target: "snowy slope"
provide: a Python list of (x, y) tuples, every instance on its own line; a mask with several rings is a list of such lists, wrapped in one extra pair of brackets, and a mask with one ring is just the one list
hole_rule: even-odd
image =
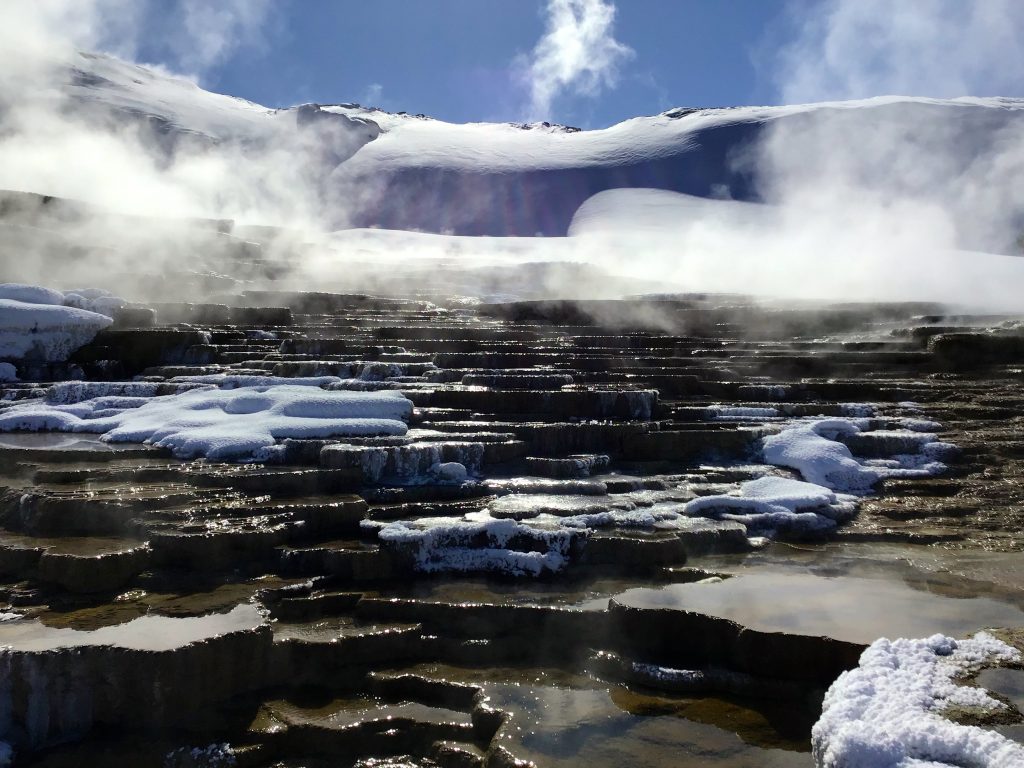
[[(216, 144), (238, 142), (248, 145), (295, 143), (296, 162), (310, 164), (310, 177), (323, 188), (329, 221), (343, 225), (491, 236), (565, 235), (580, 204), (601, 191), (620, 188), (655, 188), (698, 196), (758, 200), (771, 182), (753, 150), (766, 131), (784, 125), (808, 167), (830, 168), (838, 143), (855, 146), (857, 156), (877, 156), (881, 168), (893, 165), (883, 149), (869, 144), (871, 136), (919, 131), (922, 158), (933, 157), (935, 140), (957, 151), (932, 173), (904, 173), (916, 192), (931, 190), (938, 179), (954, 179), (966, 172), (1010, 130), (1024, 128), (1024, 100), (966, 98), (947, 101), (918, 98), (885, 97), (863, 101), (792, 106), (689, 110), (677, 108), (655, 116), (635, 118), (602, 130), (576, 131), (554, 126), (474, 123), (457, 125), (418, 116), (392, 114), (355, 105), (316, 106), (276, 110), (204, 91), (195, 84), (106, 56), (81, 55), (66, 88), (73, 102), (95, 112), (142, 122), (171, 147), (184, 136)], [(805, 134), (824, 125), (829, 139), (814, 145)], [(905, 162), (921, 165), (911, 151)]]

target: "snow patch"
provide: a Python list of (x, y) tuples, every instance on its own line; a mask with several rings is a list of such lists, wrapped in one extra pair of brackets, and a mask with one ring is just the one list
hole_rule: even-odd
[(466, 482), (468, 474), (467, 468), (462, 463), (456, 462), (443, 462), (434, 465), (430, 468), (429, 473), (440, 482), (450, 484), (460, 484)]
[(1005, 706), (980, 688), (956, 685), (955, 680), (990, 664), (1020, 661), (1021, 653), (985, 632), (971, 638), (959, 641), (939, 634), (926, 639), (878, 639), (862, 654), (858, 668), (844, 673), (831, 686), (824, 699), (822, 715), (812, 730), (812, 748), (817, 767), (824, 768), (932, 768), (970, 765), (979, 768), (1008, 768), (1024, 766), (1024, 747), (995, 732), (976, 727), (956, 724), (940, 716), (943, 708), (956, 706), (998, 710)]
[(762, 439), (762, 448), (765, 461), (770, 464), (796, 469), (806, 481), (829, 488), (857, 493), (868, 493), (882, 476), (878, 471), (866, 467), (856, 460), (847, 446), (835, 439), (840, 435), (857, 433), (861, 430), (853, 421), (846, 419), (827, 419), (801, 424)]
[[(807, 481), (836, 490), (860, 495), (869, 493), (880, 479), (899, 477), (926, 477), (938, 475), (948, 469), (945, 463), (960, 450), (954, 445), (937, 440), (935, 434), (914, 429), (867, 431), (868, 419), (833, 418), (804, 422), (762, 439), (763, 458), (767, 463), (796, 469)], [(858, 460), (840, 438), (866, 434), (892, 450), (906, 451), (887, 458)], [(942, 428), (933, 422), (919, 422), (916, 427), (926, 425)]]
[(283, 385), (265, 388), (248, 387), (234, 390), (202, 389), (151, 398), (99, 397), (67, 405), (32, 402), (14, 405), (0, 413), (0, 432), (23, 430), (101, 433), (103, 441), (145, 443), (169, 449), (179, 458), (204, 457), (217, 460), (258, 460), (282, 438), (323, 438), (341, 436), (404, 435), (407, 430), (405, 422), (412, 414), (412, 404), (399, 392), (359, 393), (333, 392), (306, 386)]
[(739, 522), (746, 526), (749, 534), (772, 534), (778, 531), (804, 534), (829, 531), (835, 528), (837, 523), (851, 518), (856, 512), (855, 497), (836, 493), (824, 486), (780, 477), (764, 477), (741, 484), (737, 495), (717, 495), (700, 497), (687, 503), (684, 508), (687, 515)]

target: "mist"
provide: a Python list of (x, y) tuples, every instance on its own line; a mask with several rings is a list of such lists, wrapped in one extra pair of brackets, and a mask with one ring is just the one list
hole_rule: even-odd
[[(346, 226), (346, 210), (357, 195), (340, 184), (325, 185), (326, 172), (377, 135), (374, 125), (344, 118), (322, 121), (314, 111), (279, 112), (200, 90), (204, 72), (238, 46), (255, 37), (268, 14), (269, 3), (182, 1), (174, 4), (112, 0), (44, 0), (2, 4), (0, 13), (0, 188), (67, 199), (68, 204), (33, 206), (32, 197), (8, 202), (4, 241), (0, 248), (0, 269), (11, 278), (53, 283), (56, 263), (65, 282), (108, 281), (132, 273), (227, 270), (235, 253), (265, 246), (261, 259), (291, 256), (304, 235)], [(148, 114), (135, 93), (106, 77), (123, 77), (124, 61), (134, 57), (146, 14), (169, 12), (166, 45), (186, 76), (148, 65), (131, 67), (132, 81), (149, 97), (164, 104), (173, 116), (169, 124)], [(215, 121), (219, 110), (229, 112), (246, 131), (225, 138)], [(240, 224), (270, 225), (254, 243), (231, 233)], [(89, 88), (100, 82), (114, 95), (109, 103), (97, 103)]]
[[(574, 220), (570, 234), (589, 240), (608, 263), (617, 259), (608, 249), (630, 254), (630, 273), (658, 273), (671, 282), (698, 289), (839, 300), (902, 299), (938, 300), (976, 309), (1024, 309), (1018, 288), (1024, 279), (1019, 239), (1024, 231), (1024, 191), (1018, 181), (1024, 166), (1024, 133), (1017, 118), (1024, 104), (1010, 101), (979, 119), (971, 110), (983, 102), (971, 96), (1016, 93), (1024, 71), (1024, 5), (1007, 1), (971, 4), (934, 0), (898, 5), (870, 0), (832, 0), (813, 7), (791, 6), (796, 35), (787, 46), (762, 56), (762, 65), (773, 74), (779, 99), (787, 104), (825, 102), (791, 117), (770, 121), (758, 139), (734, 151), (731, 165), (755, 178), (759, 205), (732, 201), (730, 188), (717, 189), (719, 202), (660, 192), (607, 191), (585, 203)], [(933, 101), (937, 98), (956, 98), (961, 107)], [(925, 97), (907, 101), (887, 93)]]
[[(374, 121), (315, 107), (276, 111), (201, 90), (207, 71), (242, 46), (265, 46), (271, 3), (181, 1), (171, 4), (114, 0), (45, 0), (0, 5), (0, 187), (88, 203), (55, 205), (31, 197), (7, 204), (0, 267), (8, 278), (70, 286), (102, 281), (136, 299), (155, 293), (151, 274), (167, 275), (158, 293), (195, 296), (196, 281), (235, 291), (270, 283), (294, 289), (400, 291), (420, 284), (496, 295), (612, 296), (646, 292), (710, 291), (822, 300), (923, 299), (991, 309), (1024, 308), (1015, 288), (1024, 277), (1017, 241), (1024, 229), (1024, 191), (1016, 181), (1024, 167), (1024, 133), (1018, 125), (1019, 101), (981, 111), (977, 99), (938, 103), (934, 99), (1010, 93), (1024, 78), (1024, 8), (1008, 0), (977, 4), (924, 0), (909, 8), (870, 0), (835, 0), (793, 10), (790, 42), (759, 55), (783, 103), (826, 102), (813, 107), (736, 113), (759, 127), (727, 154), (728, 174), (749, 180), (750, 190), (715, 182), (703, 198), (662, 190), (610, 189), (586, 200), (561, 238), (479, 238), (353, 229), (395, 194), (395, 176), (349, 172), (348, 161), (371, 141), (398, 141)], [(612, 98), (624, 65), (639, 54), (614, 38), (615, 4), (606, 0), (548, 0), (543, 37), (518, 64), (527, 79), (527, 118), (544, 119), (565, 99)], [(123, 62), (136, 59), (147, 14), (160, 12), (169, 17), (166, 48), (178, 74), (146, 65), (131, 70), (140, 91), (166, 105), (169, 124), (148, 116), (134, 91), (108, 87), (109, 103), (97, 104), (89, 91), (96, 78), (123, 76)], [(489, 202), (455, 197), (448, 204), (483, 212)], [(232, 116), (230, 136), (216, 120), (220, 113)], [(542, 269), (539, 262), (578, 266)], [(883, 94), (931, 97), (908, 100)]]

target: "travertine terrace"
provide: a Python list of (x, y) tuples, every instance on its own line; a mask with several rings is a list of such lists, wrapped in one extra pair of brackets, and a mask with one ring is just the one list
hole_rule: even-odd
[[(0, 436), (1, 610), (23, 618), (0, 624), (4, 672), (0, 727), (25, 765), (490, 765), (621, 765), (626, 754), (643, 754), (645, 765), (811, 765), (810, 734), (824, 691), (876, 635), (859, 627), (865, 577), (896, 586), (877, 600), (920, 600), (922, 630), (964, 632), (997, 622), (1009, 626), (1020, 612), (1021, 484), (1020, 392), (1024, 347), (1018, 318), (970, 315), (929, 304), (798, 305), (719, 295), (676, 295), (617, 300), (480, 303), (433, 289), (401, 296), (276, 290), (270, 285), (197, 303), (144, 301), (119, 310), (114, 323), (65, 363), (17, 362), (21, 382), (2, 386), (5, 409), (38, 397), (70, 404), (100, 395), (162, 396), (189, 388), (196, 376), (338, 377), (349, 390), (402, 390), (415, 406), (406, 436), (284, 441), (272, 464), (183, 461), (148, 445), (103, 443), (93, 435), (13, 432)], [(895, 427), (907, 419), (939, 422), (947, 469), (940, 476), (884, 479), (836, 526), (818, 531), (782, 525), (766, 532), (720, 516), (692, 516), (686, 525), (637, 522), (646, 510), (675, 509), (762, 476), (796, 476), (759, 459), (760, 440), (807, 416), (867, 418), (864, 431), (844, 438), (855, 456), (879, 460), (917, 450)], [(849, 603), (846, 624), (824, 627), (809, 599), (803, 625), (743, 609), (687, 608), (687, 594), (763, 578), (795, 581), (829, 577), (837, 604)], [(506, 536), (470, 526), (439, 529), (432, 542), (460, 556), (448, 561), (381, 532), (404, 520), (414, 532), (441, 518), (470, 521), (484, 509), (510, 523)], [(549, 552), (556, 534), (560, 567), (516, 570), (517, 555)], [(638, 512), (574, 528), (558, 527), (559, 518)], [(942, 601), (966, 599), (952, 628)], [(877, 633), (902, 630), (895, 609)], [(456, 463), (468, 474), (438, 472)]]

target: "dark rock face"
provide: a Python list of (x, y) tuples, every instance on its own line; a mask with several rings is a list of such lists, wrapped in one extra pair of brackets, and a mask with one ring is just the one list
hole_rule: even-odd
[(147, 650), (106, 646), (56, 647), (41, 651), (5, 650), (0, 659), (4, 672), (0, 695), (4, 700), (5, 719), (0, 725), (3, 738), (25, 751), (83, 736), (99, 726), (163, 726), (175, 722), (188, 722), (191, 713), (210, 704), (266, 685), (272, 638), (268, 626), (255, 629), (232, 632), (167, 650)]

